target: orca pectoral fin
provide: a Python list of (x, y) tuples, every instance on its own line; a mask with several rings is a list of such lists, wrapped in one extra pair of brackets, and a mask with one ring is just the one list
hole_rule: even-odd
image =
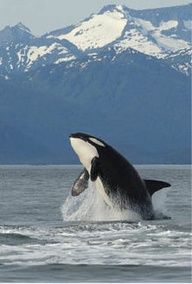
[(97, 178), (99, 174), (99, 159), (96, 157), (94, 157), (91, 162), (91, 166), (90, 175), (91, 181), (95, 181)]
[(88, 186), (89, 175), (88, 171), (84, 168), (83, 170), (75, 181), (72, 187), (72, 188), (71, 192), (72, 196), (77, 196), (85, 190)]
[(169, 183), (161, 181), (155, 180), (145, 180), (144, 178), (144, 181), (146, 185), (147, 189), (151, 196), (157, 191), (163, 188), (170, 187), (171, 185)]

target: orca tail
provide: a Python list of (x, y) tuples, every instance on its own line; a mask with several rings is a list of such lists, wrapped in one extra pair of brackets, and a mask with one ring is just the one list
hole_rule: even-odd
[(166, 182), (155, 180), (146, 180), (144, 179), (145, 184), (147, 189), (151, 196), (157, 191), (163, 188), (169, 187), (172, 185)]

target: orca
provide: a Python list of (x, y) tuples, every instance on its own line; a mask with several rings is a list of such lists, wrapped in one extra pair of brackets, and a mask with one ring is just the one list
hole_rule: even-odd
[(147, 220), (154, 219), (154, 211), (152, 203), (152, 195), (157, 191), (163, 188), (172, 186), (167, 182), (156, 180), (142, 179), (137, 171), (131, 163), (112, 147), (100, 139), (88, 134), (82, 133), (74, 133), (69, 137), (72, 148), (78, 156), (80, 161), (84, 167), (78, 178), (75, 181), (72, 188), (72, 195), (77, 196), (87, 188), (89, 179), (94, 183), (97, 190), (98, 190), (106, 204), (111, 207), (116, 206), (121, 210), (131, 209), (138, 214), (143, 219)]

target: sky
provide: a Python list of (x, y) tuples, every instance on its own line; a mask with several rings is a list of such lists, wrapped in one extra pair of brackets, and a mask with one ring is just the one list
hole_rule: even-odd
[(0, 29), (2, 29), (7, 25), (14, 25), (21, 22), (29, 28), (30, 28), (33, 34), (39, 36), (47, 32), (70, 25), (75, 24), (94, 13), (97, 13), (104, 5), (113, 4), (122, 4), (134, 9), (142, 9), (162, 7), (180, 5), (186, 4), (192, 2), (192, 0), (0, 0)]

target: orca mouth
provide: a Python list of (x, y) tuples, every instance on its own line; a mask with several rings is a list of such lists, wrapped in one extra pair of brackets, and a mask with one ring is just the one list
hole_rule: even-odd
[(80, 133), (73, 133), (71, 134), (70, 134), (69, 138), (76, 138), (86, 141), (88, 140), (88, 136), (86, 134)]

